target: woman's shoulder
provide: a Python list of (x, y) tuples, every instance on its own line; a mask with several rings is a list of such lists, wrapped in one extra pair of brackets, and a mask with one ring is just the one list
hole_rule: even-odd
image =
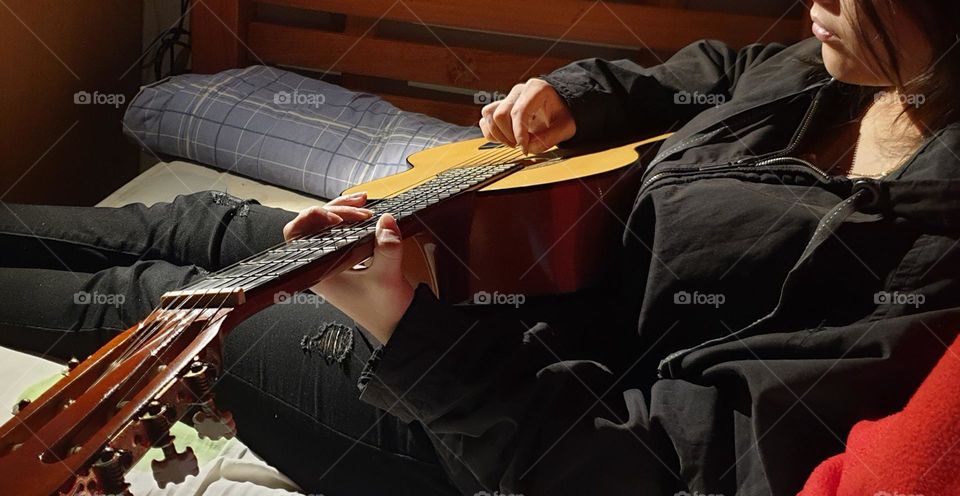
[(925, 181), (929, 180), (944, 181), (942, 180), (960, 181), (960, 121), (947, 125), (931, 134), (908, 161), (897, 176), (898, 179)]

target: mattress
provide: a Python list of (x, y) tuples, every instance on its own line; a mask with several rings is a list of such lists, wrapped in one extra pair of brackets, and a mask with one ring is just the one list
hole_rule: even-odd
[[(195, 451), (201, 468), (199, 476), (187, 478), (183, 483), (159, 488), (153, 479), (149, 461), (160, 456), (159, 450), (154, 450), (130, 471), (127, 478), (134, 495), (281, 495), (296, 494), (298, 489), (294, 483), (259, 458), (238, 439), (217, 441), (201, 440), (191, 428), (178, 423), (173, 431), (178, 449), (189, 446)], [(149, 205), (158, 202), (170, 201), (178, 195), (208, 190), (224, 191), (238, 197), (255, 199), (266, 205), (296, 211), (312, 205), (323, 204), (321, 200), (242, 177), (191, 163), (175, 161), (158, 163), (123, 186), (100, 202), (98, 206), (115, 207), (137, 202)], [(12, 416), (12, 406), (22, 398), (35, 397), (57, 380), (66, 369), (63, 365), (38, 357), (0, 347), (0, 377), (13, 378), (0, 387), (0, 422), (4, 422)]]

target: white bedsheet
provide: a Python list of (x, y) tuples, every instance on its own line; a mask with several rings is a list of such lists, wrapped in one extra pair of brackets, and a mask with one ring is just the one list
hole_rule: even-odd
[[(297, 494), (298, 488), (293, 482), (261, 460), (238, 439), (216, 442), (199, 441), (189, 427), (177, 425), (177, 446), (181, 449), (181, 442), (198, 443), (196, 449), (201, 466), (199, 476), (187, 478), (183, 483), (160, 488), (154, 482), (149, 464), (150, 458), (146, 457), (127, 474), (134, 495), (186, 496), (191, 495), (225, 495), (252, 496)], [(248, 179), (185, 162), (158, 163), (117, 190), (97, 205), (114, 207), (137, 202), (148, 204), (171, 200), (177, 195), (209, 190), (224, 191), (238, 197), (256, 199), (263, 204), (295, 211), (324, 201)], [(0, 377), (6, 378), (0, 387), (0, 423), (12, 417), (12, 406), (27, 394), (34, 393), (53, 382), (64, 371), (64, 366), (45, 359), (0, 347)], [(153, 450), (154, 456), (159, 455), (159, 450)]]

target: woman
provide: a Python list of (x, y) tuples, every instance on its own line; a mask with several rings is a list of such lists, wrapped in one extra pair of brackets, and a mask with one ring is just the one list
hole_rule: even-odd
[[(535, 153), (557, 143), (571, 146), (677, 129), (649, 166), (622, 239), (623, 278), (601, 293), (574, 295), (509, 313), (441, 305), (425, 287), (411, 288), (400, 275), (400, 233), (390, 215), (379, 219), (373, 265), (365, 271), (344, 271), (313, 289), (362, 326), (346, 359), (328, 366), (301, 331), (322, 318), (324, 332), (341, 332), (350, 320), (328, 309), (272, 307), (231, 334), (225, 352), (229, 370), (217, 394), (234, 411), (243, 440), (309, 490), (333, 494), (494, 494), (795, 494), (818, 463), (844, 449), (843, 439), (855, 421), (887, 415), (901, 408), (951, 342), (960, 318), (957, 253), (960, 157), (952, 90), (960, 87), (960, 52), (954, 53), (960, 7), (948, 2), (830, 0), (812, 5), (816, 38), (791, 46), (750, 46), (738, 52), (707, 40), (687, 47), (662, 65), (645, 69), (629, 62), (583, 61), (514, 88), (506, 100), (485, 107), (481, 127), (487, 137)], [(50, 249), (84, 259), (93, 275), (81, 282), (88, 291), (109, 280), (116, 290), (155, 303), (158, 294), (196, 276), (197, 266), (213, 269), (274, 242), (271, 224), (289, 237), (368, 216), (362, 194), (293, 215), (205, 195), (146, 210), (139, 206), (108, 213), (82, 211), (89, 221), (116, 222), (123, 239), (91, 240)], [(47, 230), (71, 212), (19, 206), (12, 210)], [(57, 329), (70, 327), (32, 320), (4, 302), (4, 322)], [(174, 227), (162, 217), (187, 218), (188, 208), (207, 208), (215, 214)], [(6, 278), (36, 292), (36, 268)], [(60, 221), (62, 233), (39, 233), (56, 243), (79, 235)], [(34, 259), (43, 255), (30, 233), (19, 234)], [(355, 402), (352, 380), (359, 379), (361, 399), (375, 409)], [(129, 267), (109, 268), (124, 255)], [(401, 420), (380, 417), (381, 409)]]

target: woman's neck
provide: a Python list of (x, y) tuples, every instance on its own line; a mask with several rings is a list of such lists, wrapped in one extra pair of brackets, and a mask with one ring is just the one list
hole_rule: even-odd
[(908, 105), (914, 104), (911, 98), (895, 91), (879, 92), (860, 120), (858, 137), (847, 176), (881, 177), (893, 171), (908, 160), (922, 141), (925, 134), (922, 124), (914, 121), (906, 110)]

